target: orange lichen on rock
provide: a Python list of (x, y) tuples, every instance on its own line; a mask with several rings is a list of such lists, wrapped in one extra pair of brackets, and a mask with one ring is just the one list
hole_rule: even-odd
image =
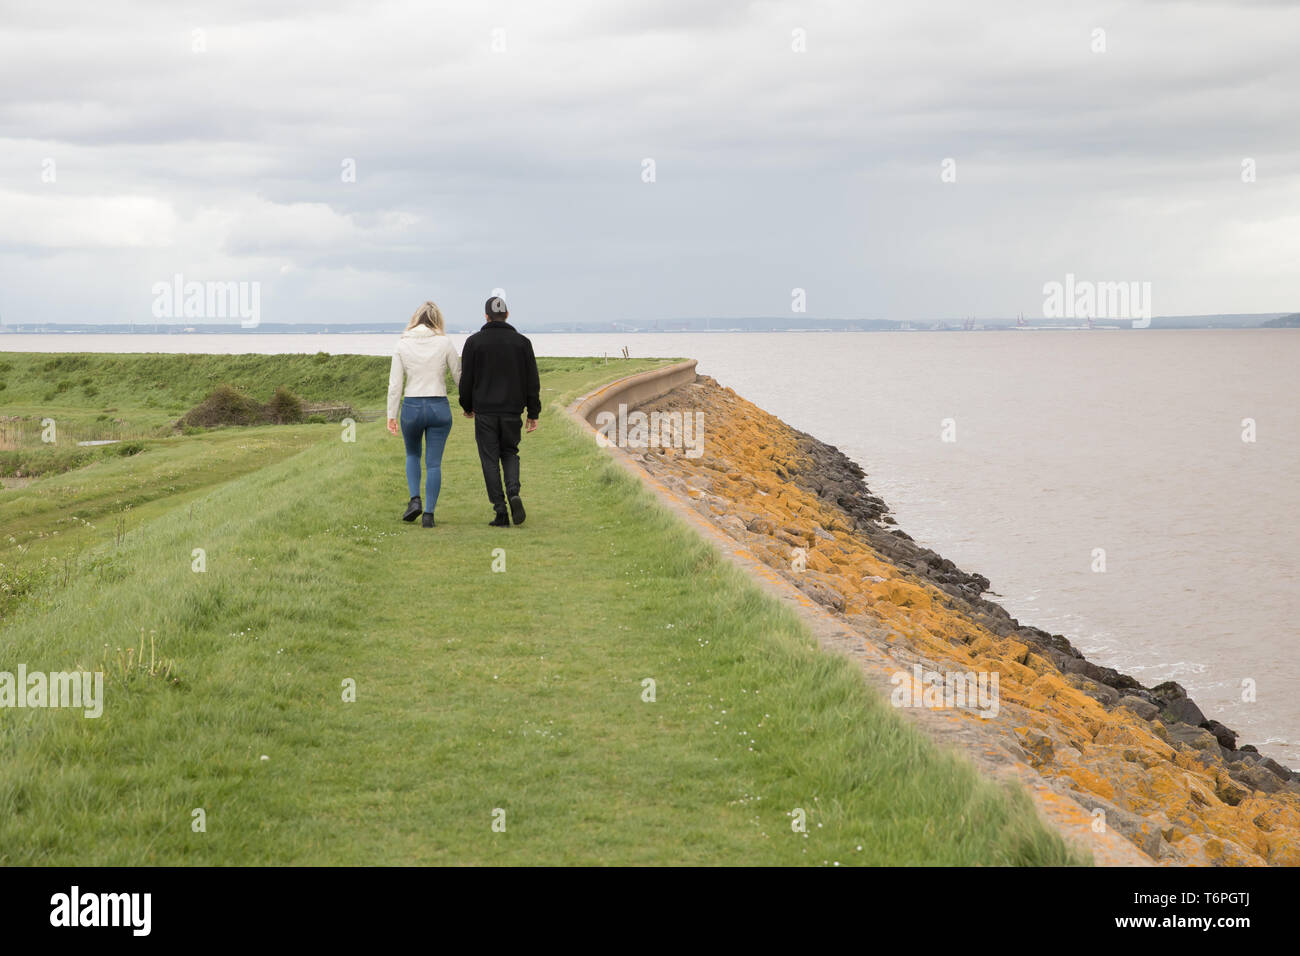
[(1118, 674), (1118, 690), (1096, 678), (1115, 674), (1084, 661), (1063, 639), (1023, 626), (980, 596), (988, 581), (965, 573), (893, 529), (883, 502), (870, 495), (858, 468), (838, 453), (709, 380), (702, 378), (651, 403), (644, 410), (704, 411), (706, 454), (693, 459), (677, 448), (656, 448), (633, 454), (647, 471), (738, 543), (738, 548), (774, 570), (814, 602), (835, 613), (905, 672), (919, 662), (935, 673), (979, 673), (997, 676), (997, 712), (977, 714), (979, 726), (1057, 789), (1160, 862), (1199, 865), (1300, 864), (1300, 778), (1269, 777), (1271, 793), (1243, 781), (1242, 766), (1254, 765), (1256, 755), (1231, 751), (1242, 759), (1230, 766), (1216, 733), (1152, 717), (1151, 692)]

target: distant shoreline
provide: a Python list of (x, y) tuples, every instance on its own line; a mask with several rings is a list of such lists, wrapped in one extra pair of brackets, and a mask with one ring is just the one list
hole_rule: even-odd
[[(1015, 320), (1000, 319), (914, 323), (909, 322), (828, 320), (826, 324), (787, 325), (760, 325), (754, 320), (712, 320), (718, 323), (738, 322), (721, 327), (694, 325), (664, 327), (603, 323), (577, 327), (552, 323), (519, 323), (527, 334), (631, 335), (785, 333), (975, 332), (1227, 330), (1236, 331), (1300, 327), (1300, 314), (1270, 313), (1253, 315), (1195, 316), (1163, 316), (1151, 318), (1149, 325), (1135, 327), (1130, 320), (1097, 319), (1091, 327), (1076, 320), (1041, 321), (1018, 326)], [(199, 336), (222, 335), (366, 335), (396, 333), (401, 322), (378, 324), (327, 324), (263, 323), (249, 329), (234, 323), (191, 326), (169, 325), (95, 325), (49, 323), (37, 326), (14, 325), (0, 326), (0, 337), (11, 335), (106, 335)], [(469, 334), (478, 330), (478, 325), (448, 328), (449, 334)]]

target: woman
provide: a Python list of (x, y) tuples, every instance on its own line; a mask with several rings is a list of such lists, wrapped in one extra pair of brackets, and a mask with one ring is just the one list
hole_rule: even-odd
[[(422, 525), (426, 528), (435, 527), (434, 513), (441, 486), (441, 458), (453, 422), (447, 395), (445, 373), (449, 370), (458, 386), (461, 375), (460, 357), (446, 335), (443, 315), (435, 303), (426, 300), (416, 311), (400, 339), (391, 364), (387, 405), (387, 426), (390, 433), (398, 435), (398, 404), (401, 399), (401, 433), (405, 441), (407, 478), (410, 500), (402, 520), (410, 522), (423, 512)], [(424, 443), (426, 474), (425, 500), (420, 497), (420, 457), (422, 439)]]

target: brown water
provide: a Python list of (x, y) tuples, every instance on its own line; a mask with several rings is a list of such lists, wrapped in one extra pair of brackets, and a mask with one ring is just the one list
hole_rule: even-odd
[[(1291, 767), (1300, 762), (1300, 592), (1296, 565), (1300, 552), (1300, 393), (1300, 332), (1284, 331), (1096, 331), (1089, 332), (557, 335), (533, 336), (539, 355), (588, 354), (676, 355), (700, 358), (699, 369), (795, 426), (837, 446), (864, 466), (872, 489), (890, 503), (900, 526), (965, 569), (988, 575), (1004, 606), (1023, 621), (1070, 637), (1092, 660), (1117, 667), (1150, 684), (1171, 678), (1183, 684), (1206, 712)], [(393, 335), (4, 336), (0, 349), (128, 351), (333, 352), (389, 353)], [(1242, 442), (1242, 419), (1256, 420), (1257, 442)], [(944, 418), (955, 420), (956, 442), (940, 441)], [(1242, 700), (1244, 680), (1256, 682), (1256, 702)], [(1092, 570), (1098, 548), (1105, 550), (1105, 572)]]

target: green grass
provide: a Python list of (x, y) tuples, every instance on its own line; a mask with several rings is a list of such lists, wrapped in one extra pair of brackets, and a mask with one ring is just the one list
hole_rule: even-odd
[(88, 354), (0, 353), (0, 381), (6, 384), (0, 395), (3, 404), (73, 407), (119, 405), (142, 409), (170, 409), (181, 412), (198, 403), (217, 386), (226, 383), (265, 401), (278, 386), (284, 385), (308, 401), (341, 401), (360, 407), (382, 406), (386, 379), (376, 383), (376, 370), (386, 374), (389, 358), (357, 355), (254, 355)]
[(100, 459), (126, 456), (138, 453), (144, 446), (138, 441), (120, 441), (110, 446), (91, 447), (59, 446), (48, 448), (23, 448), (11, 450), (0, 450), (0, 478), (13, 477), (41, 477), (51, 474), (57, 474), (79, 468)]
[[(0, 632), (0, 670), (108, 670), (103, 717), (58, 710), (0, 710), (0, 864), (1049, 864), (1075, 861), (1036, 817), (1026, 795), (981, 781), (969, 765), (935, 748), (866, 687), (850, 663), (820, 651), (804, 627), (659, 505), (551, 406), (521, 448), (527, 525), (492, 530), (468, 420), (456, 416), (446, 455), (437, 529), (398, 522), (406, 497), (401, 444), (377, 421), (358, 424), (355, 443), (342, 442), (337, 424), (233, 429), (167, 439), (132, 457), (103, 461), (0, 494), (0, 520), (24, 533), (26, 561), (53, 556), (63, 567), (14, 600)], [(386, 361), (340, 356), (338, 368), (370, 377), (313, 396), (298, 372), (336, 382), (332, 362), (254, 356), (241, 386), (258, 395), (284, 383), (309, 399), (381, 405)], [(546, 399), (561, 401), (649, 362), (546, 360), (542, 370)], [(142, 641), (175, 670), (162, 676), (123, 662)], [(178, 369), (205, 369), (209, 357), (233, 377), (239, 363), (227, 357), (177, 356)], [(792, 833), (789, 813), (798, 806), (807, 812), (808, 835)], [(155, 356), (146, 379), (183, 374)], [(206, 550), (207, 572), (191, 571), (194, 548)], [(190, 828), (195, 808), (206, 811), (207, 832)], [(68, 510), (93, 515), (71, 534)], [(642, 702), (645, 678), (656, 681), (657, 701)], [(341, 699), (348, 679), (356, 681), (356, 703)], [(491, 829), (497, 808), (505, 810), (505, 833)], [(491, 570), (497, 548), (504, 549), (505, 573)]]

